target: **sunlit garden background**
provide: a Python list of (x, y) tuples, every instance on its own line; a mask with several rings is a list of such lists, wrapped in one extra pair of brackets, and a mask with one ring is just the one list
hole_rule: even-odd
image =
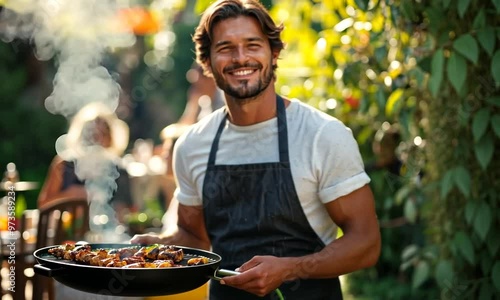
[[(500, 109), (500, 0), (265, 0), (274, 18), (285, 25), (283, 36), (287, 46), (278, 64), (278, 92), (284, 96), (298, 98), (342, 120), (353, 130), (372, 180), (383, 239), (382, 255), (376, 267), (344, 276), (345, 294), (347, 299), (500, 299), (500, 153)], [(159, 131), (179, 118), (186, 103), (186, 92), (189, 85), (185, 75), (194, 59), (191, 37), (200, 12), (211, 2), (206, 0), (121, 0), (118, 13), (133, 31), (135, 41), (131, 46), (107, 48), (100, 61), (122, 88), (118, 113), (131, 127), (131, 140), (150, 139), (159, 144)], [(46, 57), (40, 57), (34, 49), (35, 40), (3, 33), (0, 54), (0, 167), (14, 161), (23, 179), (42, 182), (55, 152), (54, 141), (68, 129), (64, 115), (51, 113), (45, 106), (45, 99), (51, 94), (59, 63), (57, 51)], [(85, 29), (67, 14), (61, 21), (65, 29), (56, 32), (69, 38)], [(378, 165), (381, 147), (389, 147), (396, 156), (396, 168)], [(31, 0), (0, 0), (4, 8), (22, 13)], [(36, 206), (37, 191), (26, 193), (27, 208)], [(47, 0), (51, 13), (66, 0)], [(99, 6), (100, 1), (88, 1), (88, 6)], [(64, 10), (51, 17), (64, 17)], [(0, 33), (9, 28), (0, 23)]]

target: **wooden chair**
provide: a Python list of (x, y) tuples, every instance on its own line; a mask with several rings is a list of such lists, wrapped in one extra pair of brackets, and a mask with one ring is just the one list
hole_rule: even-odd
[[(75, 241), (84, 240), (86, 234), (89, 230), (89, 204), (86, 198), (61, 198), (52, 201), (41, 207), (40, 206), (37, 229), (36, 250), (48, 246), (61, 244), (67, 241)], [(32, 300), (43, 300), (46, 291), (50, 300), (54, 299), (54, 294), (53, 279), (35, 274), (33, 278), (33, 293)]]

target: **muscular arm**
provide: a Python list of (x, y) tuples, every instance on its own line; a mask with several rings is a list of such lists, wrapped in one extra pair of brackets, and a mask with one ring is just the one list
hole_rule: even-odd
[(269, 256), (256, 256), (241, 266), (239, 270), (243, 274), (224, 278), (223, 283), (248, 291), (261, 296), (265, 295), (281, 285), (285, 281), (300, 279), (321, 278), (330, 278), (372, 266), (377, 262), (381, 247), (379, 226), (375, 212), (373, 194), (368, 185), (325, 205), (333, 221), (343, 230), (343, 236), (328, 245), (322, 250), (316, 253), (301, 257), (288, 257), (280, 258)]
[(339, 198), (327, 204), (326, 208), (334, 222), (343, 230), (343, 236), (328, 245), (321, 251), (311, 255), (298, 258), (293, 258), (292, 261), (300, 266), (295, 272), (291, 273), (289, 279), (304, 278), (322, 278), (335, 277), (355, 271), (359, 269), (371, 267), (377, 262), (380, 252), (381, 244), (379, 227), (375, 211), (374, 201), (372, 192), (368, 185), (363, 187), (347, 195)]
[(178, 210), (178, 225), (177, 223), (178, 230), (174, 235), (165, 239), (167, 243), (180, 245), (209, 250), (210, 248), (210, 242), (205, 227), (203, 211), (202, 206), (186, 206), (179, 203)]

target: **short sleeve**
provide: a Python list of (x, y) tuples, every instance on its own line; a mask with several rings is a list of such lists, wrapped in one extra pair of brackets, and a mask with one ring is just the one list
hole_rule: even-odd
[(313, 161), (315, 170), (318, 177), (319, 185), (319, 197), (323, 203), (328, 203), (340, 197), (348, 194), (362, 187), (370, 182), (370, 178), (366, 173), (357, 142), (354, 138), (351, 130), (338, 120), (334, 120), (325, 124), (318, 132), (313, 144), (315, 144)]
[(183, 137), (182, 137), (177, 140), (174, 146), (173, 153), (173, 171), (176, 181), (177, 188), (174, 193), (174, 197), (182, 204), (188, 206), (193, 206), (202, 205), (202, 201), (198, 195), (196, 183), (191, 179), (190, 169), (187, 156), (189, 152), (186, 148)]

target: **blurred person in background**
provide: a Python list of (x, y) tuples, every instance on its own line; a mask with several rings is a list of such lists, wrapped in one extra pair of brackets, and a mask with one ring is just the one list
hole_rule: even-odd
[(213, 78), (205, 75), (201, 66), (195, 63), (186, 74), (186, 78), (190, 84), (187, 93), (187, 101), (183, 113), (177, 122), (169, 125), (162, 129), (160, 133), (161, 145), (155, 148), (155, 152), (165, 159), (167, 168), (164, 178), (161, 182), (161, 187), (160, 194), (165, 203), (166, 212), (162, 220), (163, 229), (174, 229), (177, 221), (177, 213), (178, 201), (172, 196), (176, 187), (172, 164), (173, 147), (177, 138), (185, 132), (189, 126), (197, 122), (214, 111), (224, 106), (224, 95), (222, 90), (217, 87)]
[(73, 117), (67, 134), (59, 138), (56, 144), (58, 151), (51, 164), (38, 198), (38, 207), (42, 207), (53, 200), (65, 197), (90, 198), (84, 182), (92, 176), (99, 176), (103, 174), (91, 174), (98, 169), (92, 170), (92, 165), (86, 165), (87, 159), (94, 160), (98, 157), (103, 159), (116, 167), (119, 175), (116, 179), (117, 188), (110, 201), (121, 220), (132, 203), (128, 183), (128, 176), (120, 167), (120, 159), (128, 145), (129, 132), (127, 124), (121, 120), (103, 103), (94, 102), (85, 106)]
[(171, 231), (176, 229), (177, 219), (177, 214), (178, 202), (174, 196), (174, 192), (177, 186), (174, 175), (172, 162), (173, 160), (173, 149), (177, 139), (191, 126), (188, 124), (176, 123), (168, 126), (163, 129), (160, 134), (160, 137), (162, 141), (161, 157), (165, 159), (166, 163), (166, 171), (161, 182), (161, 192), (165, 202), (165, 206), (167, 209), (162, 219), (162, 231)]
[(190, 84), (187, 94), (187, 102), (183, 113), (177, 123), (186, 124), (193, 124), (197, 122), (202, 118), (215, 110), (224, 106), (224, 96), (222, 91), (216, 85), (213, 79), (203, 74), (203, 69), (197, 63), (187, 72), (186, 77)]
[[(127, 124), (118, 118), (106, 104), (98, 102), (93, 102), (86, 105), (75, 114), (70, 123), (68, 133), (60, 137), (56, 143), (57, 154), (52, 161), (45, 181), (38, 198), (38, 207), (40, 208), (61, 197), (85, 198), (93, 202), (98, 196), (91, 193), (100, 192), (94, 188), (89, 188), (88, 183), (105, 182), (111, 194), (109, 199), (105, 199), (109, 205), (100, 205), (96, 207), (111, 206), (116, 218), (119, 223), (123, 222), (125, 216), (133, 205), (129, 187), (129, 178), (127, 172), (121, 168), (121, 158), (128, 145), (129, 139), (129, 132)], [(55, 299), (97, 299), (101, 300), (122, 299), (126, 298), (91, 294), (70, 288), (55, 281)], [(138, 300), (143, 298), (132, 298), (128, 297), (125, 299)], [(96, 212), (105, 214), (103, 210)], [(112, 238), (107, 235), (106, 239)]]
[(366, 165), (366, 171), (371, 172), (381, 170), (386, 170), (394, 175), (399, 176), (403, 165), (397, 154), (397, 148), (401, 141), (400, 133), (396, 125), (391, 125), (388, 123), (384, 123), (380, 129), (376, 132), (372, 146), (372, 150), (375, 156), (374, 160)]

